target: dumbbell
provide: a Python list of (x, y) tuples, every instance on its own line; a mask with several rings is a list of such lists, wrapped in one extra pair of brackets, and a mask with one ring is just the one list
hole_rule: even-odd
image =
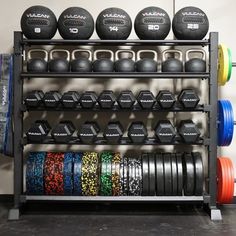
[(85, 122), (81, 127), (78, 133), (77, 134), (80, 139), (82, 143), (91, 144), (93, 144), (95, 141), (99, 132), (100, 132), (100, 129), (97, 123), (95, 122)]
[[(49, 54), (49, 71), (52, 72), (61, 73), (65, 72), (69, 72), (70, 70), (70, 52), (68, 50), (60, 49), (53, 49), (55, 50), (51, 50)], [(65, 58), (64, 58), (60, 56), (59, 58), (59, 55), (55, 56), (56, 53), (61, 54), (67, 55), (66, 56)]]
[(44, 93), (40, 90), (34, 90), (30, 92), (25, 96), (24, 102), (26, 106), (32, 108), (36, 108), (43, 104)]
[(148, 137), (148, 133), (146, 128), (144, 124), (142, 123), (144, 122), (135, 122), (131, 123), (131, 124), (128, 129), (128, 136), (130, 140), (134, 143), (144, 143), (144, 142), (147, 138)]
[(96, 93), (92, 91), (88, 91), (84, 92), (80, 98), (80, 101), (79, 101), (82, 107), (82, 108), (89, 109), (93, 108), (97, 102), (97, 100), (98, 98)]
[[(137, 72), (157, 72), (157, 58), (158, 56), (156, 51), (152, 50), (140, 50), (139, 52), (138, 50), (137, 57), (136, 68)], [(141, 55), (145, 53), (151, 54), (153, 55), (153, 59), (149, 58), (142, 58)]]
[(43, 98), (43, 102), (45, 106), (45, 107), (50, 108), (54, 108), (58, 107), (58, 106), (60, 103), (62, 97), (60, 93), (57, 91), (48, 91), (50, 92), (46, 92)]
[(183, 90), (182, 90), (178, 97), (178, 100), (183, 107), (188, 109), (195, 108), (198, 104), (200, 100), (200, 99), (197, 94), (195, 90), (191, 89), (185, 89)]
[(158, 142), (163, 143), (171, 143), (175, 140), (176, 134), (176, 133), (175, 129), (169, 120), (162, 120), (158, 122), (155, 128), (155, 135), (157, 139)]
[(116, 101), (116, 98), (113, 92), (114, 91), (108, 90), (103, 91), (99, 96), (98, 99), (98, 104), (99, 104), (101, 108), (106, 109), (111, 109), (114, 105)]
[(140, 92), (137, 97), (137, 100), (142, 109), (152, 109), (154, 105), (156, 102), (156, 100), (152, 92), (151, 92), (147, 90), (144, 90), (140, 91)]
[[(27, 71), (29, 72), (36, 73), (40, 73), (47, 72), (48, 68), (48, 52), (46, 50), (40, 49), (32, 49), (28, 51), (27, 56)], [(40, 53), (40, 55), (43, 54), (44, 56), (45, 57), (39, 56), (33, 56), (32, 57), (33, 53), (38, 54)]]
[(178, 132), (183, 141), (183, 142), (188, 143), (193, 143), (197, 142), (200, 136), (200, 131), (195, 123), (191, 120), (183, 120), (182, 122), (181, 120), (178, 130)]
[(119, 143), (123, 135), (124, 130), (123, 129), (122, 124), (121, 126), (120, 122), (109, 122), (105, 130), (104, 131), (103, 135), (106, 140), (110, 143)]
[(128, 90), (124, 91), (122, 91), (119, 95), (117, 99), (117, 102), (120, 107), (120, 108), (124, 109), (128, 109), (132, 108), (136, 100), (136, 99), (133, 94), (132, 91)]
[(66, 108), (74, 108), (78, 105), (80, 97), (79, 93), (75, 91), (67, 91), (69, 92), (65, 92), (62, 96), (61, 101), (62, 105)]
[(28, 140), (32, 142), (39, 143), (43, 142), (43, 141), (46, 137), (51, 129), (50, 125), (49, 124), (46, 120), (38, 120), (34, 122), (29, 129), (26, 134)]
[(175, 97), (173, 93), (167, 90), (160, 90), (156, 98), (157, 102), (162, 109), (169, 109), (173, 107), (176, 101)]
[(54, 127), (51, 132), (51, 135), (55, 141), (55, 142), (60, 143), (67, 143), (69, 142), (71, 137), (75, 131), (75, 128), (72, 122), (70, 121), (62, 121)]

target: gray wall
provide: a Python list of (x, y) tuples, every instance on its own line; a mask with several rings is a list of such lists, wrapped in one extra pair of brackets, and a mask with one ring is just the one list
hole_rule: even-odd
[[(116, 6), (125, 9), (130, 15), (132, 19), (134, 19), (138, 11), (147, 6), (158, 6), (166, 10), (172, 19), (173, 15), (173, 0), (162, 0), (156, 1), (152, 0), (140, 1), (132, 1), (122, 0), (116, 1), (112, 0), (108, 1), (89, 1), (82, 0), (78, 1), (72, 0), (68, 1), (60, 0), (33, 0), (29, 1), (23, 0), (19, 1), (9, 0), (1, 4), (0, 15), (0, 52), (12, 52), (13, 31), (20, 30), (20, 18), (23, 11), (28, 7), (34, 5), (44, 5), (52, 9), (58, 17), (63, 10), (70, 6), (80, 6), (85, 8), (91, 12), (95, 19), (100, 11), (108, 7)], [(176, 11), (182, 7), (191, 5), (199, 7), (207, 13), (210, 23), (210, 31), (218, 31), (220, 34), (220, 42), (223, 42), (232, 48), (232, 52), (236, 52), (236, 46), (235, 42), (236, 34), (233, 27), (234, 18), (236, 6), (236, 2), (233, 0), (222, 1), (204, 0), (192, 1), (194, 0), (176, 0), (175, 3), (176, 7)], [(0, 194), (9, 194), (13, 192), (13, 174), (12, 159), (4, 157), (0, 157)], [(157, 88), (153, 83), (143, 83), (139, 82), (134, 85), (135, 81), (123, 83), (119, 81), (113, 82), (109, 81), (104, 86), (118, 90), (126, 88), (133, 85), (135, 90), (142, 88), (153, 89), (151, 90), (157, 91), (162, 88), (167, 88), (171, 89), (176, 85), (177, 92), (183, 84), (175, 85), (166, 81), (165, 84), (161, 81)], [(225, 86), (218, 88), (222, 98), (230, 99), (235, 106), (236, 102), (236, 95), (234, 91), (234, 80), (235, 72), (232, 72), (232, 81)], [(102, 83), (96, 83), (95, 86), (90, 82), (83, 81), (83, 84), (78, 85), (75, 80), (71, 85), (67, 84), (57, 85), (63, 88), (62, 90), (67, 90), (75, 86), (80, 89), (95, 89), (102, 90), (104, 87)], [(219, 154), (230, 157), (235, 161), (236, 149), (233, 144), (229, 147), (223, 148), (219, 150)], [(43, 80), (38, 80), (33, 83), (27, 85), (26, 89), (41, 88), (49, 91), (48, 84), (46, 89), (43, 86)], [(200, 89), (202, 89), (201, 96), (203, 102), (206, 96), (204, 84)], [(203, 116), (194, 117), (195, 121), (200, 121), (204, 120)], [(50, 88), (55, 88), (55, 81), (49, 83)], [(133, 29), (130, 39), (136, 38), (136, 36)], [(184, 86), (190, 86), (189, 82), (185, 82)], [(96, 32), (94, 33), (92, 38), (97, 38)], [(233, 53), (233, 58), (236, 61), (236, 54)], [(168, 37), (171, 38), (174, 36), (170, 33)], [(26, 115), (26, 121), (30, 122), (28, 117)], [(60, 151), (66, 147), (59, 147)], [(48, 147), (41, 147), (41, 150), (45, 149)], [(126, 148), (120, 150), (126, 152)], [(86, 119), (86, 117), (82, 117), (81, 120)], [(101, 148), (95, 147), (97, 151)], [(152, 120), (152, 116), (147, 118)], [(121, 119), (125, 119), (127, 117), (121, 117)], [(11, 17), (8, 16), (11, 11)], [(111, 117), (105, 117), (107, 120)], [(50, 147), (51, 150), (56, 147)], [(171, 118), (171, 114), (167, 116)], [(198, 87), (198, 84), (193, 85)]]

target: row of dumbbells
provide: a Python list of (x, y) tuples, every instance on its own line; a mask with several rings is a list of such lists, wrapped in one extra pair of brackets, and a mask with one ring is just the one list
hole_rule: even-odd
[[(185, 120), (181, 121), (177, 129), (173, 125), (169, 120), (160, 120), (157, 124), (154, 130), (155, 135), (154, 140), (158, 143), (170, 144), (176, 141), (180, 141), (184, 143), (195, 143), (199, 140), (201, 133), (197, 126), (193, 121), (189, 120)], [(62, 121), (52, 128), (46, 120), (38, 120), (34, 122), (26, 133), (27, 138), (29, 142), (38, 143), (43, 143), (51, 132), (51, 136), (56, 143), (69, 143), (74, 136), (76, 129), (74, 125), (71, 121)], [(95, 122), (90, 122), (88, 121), (81, 125), (77, 134), (78, 139), (81, 143), (90, 144), (96, 144), (96, 142), (101, 131), (99, 125)], [(120, 122), (109, 122), (106, 127), (103, 131), (102, 138), (106, 143), (116, 144), (120, 144), (125, 132)], [(148, 132), (146, 127), (143, 122), (132, 122), (129, 126), (127, 131), (127, 135), (130, 143), (139, 143), (141, 144), (148, 140)]]
[(89, 109), (94, 108), (96, 104), (102, 109), (112, 109), (116, 102), (121, 109), (132, 109), (136, 102), (141, 109), (153, 109), (154, 107), (158, 107), (161, 109), (169, 109), (175, 106), (177, 99), (180, 106), (185, 109), (194, 109), (198, 104), (200, 100), (195, 90), (191, 89), (183, 89), (176, 100), (176, 98), (174, 94), (170, 91), (166, 90), (160, 90), (156, 97), (154, 95), (151, 91), (145, 90), (140, 91), (136, 98), (130, 90), (123, 91), (116, 97), (113, 91), (109, 90), (105, 90), (98, 96), (95, 92), (91, 91), (87, 91), (81, 94), (75, 91), (69, 91), (64, 93), (63, 95), (57, 91), (51, 91), (44, 93), (41, 91), (32, 91), (26, 94), (24, 101), (27, 108), (36, 108), (40, 107), (53, 108), (61, 107), (66, 108), (77, 108), (79, 104), (81, 108)]
[(68, 152), (64, 153), (60, 152), (34, 152), (29, 155), (26, 166), (26, 188), (27, 194), (36, 195), (52, 195), (103, 196), (162, 196), (193, 196), (202, 196), (204, 188), (204, 172), (202, 158), (201, 154), (197, 152), (189, 153), (144, 153), (140, 156), (136, 154), (129, 154), (129, 157), (123, 156), (117, 152), (103, 151), (102, 153), (92, 152)]
[[(110, 50), (97, 50), (92, 53), (90, 50), (80, 49), (74, 50), (71, 54), (68, 50), (60, 49), (51, 50), (49, 53), (45, 50), (41, 49), (33, 49), (28, 51), (27, 56), (27, 71), (34, 73), (53, 72), (57, 73), (70, 72), (78, 72), (83, 73), (92, 72), (126, 72), (124, 73), (133, 72), (158, 72), (158, 53), (154, 50), (141, 50), (136, 53), (134, 51), (125, 49), (116, 51), (116, 53)], [(179, 50), (173, 49), (169, 49), (162, 52), (161, 68), (161, 72), (177, 73), (180, 72), (206, 72), (206, 54), (204, 50), (200, 49), (191, 49), (186, 52), (186, 62), (183, 61), (183, 53)], [(195, 56), (190, 58), (190, 54), (201, 54), (200, 58)]]

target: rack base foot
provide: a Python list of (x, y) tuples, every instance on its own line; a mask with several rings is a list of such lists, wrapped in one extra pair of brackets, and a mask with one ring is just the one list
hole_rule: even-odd
[(9, 210), (8, 216), (8, 220), (19, 220), (20, 216), (20, 210), (17, 208), (13, 208)]
[(212, 221), (221, 221), (222, 219), (222, 215), (220, 210), (216, 208), (212, 209), (210, 209), (210, 216)]

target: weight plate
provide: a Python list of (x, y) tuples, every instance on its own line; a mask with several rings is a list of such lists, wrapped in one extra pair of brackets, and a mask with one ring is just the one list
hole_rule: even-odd
[(128, 195), (130, 196), (134, 196), (134, 194), (136, 190), (135, 174), (135, 159), (133, 158), (129, 158), (128, 163), (128, 174), (129, 172), (128, 179), (128, 184), (129, 182), (128, 187), (129, 185), (128, 190)]
[(82, 195), (85, 196), (94, 196), (98, 195), (99, 185), (99, 166), (98, 153), (94, 152), (85, 152), (83, 153), (82, 162), (82, 173), (81, 177), (82, 187)]
[(149, 161), (149, 196), (154, 196), (155, 194), (156, 181), (155, 172), (155, 157), (153, 153), (149, 153), (148, 155)]
[(182, 196), (183, 194), (183, 170), (182, 155), (181, 153), (176, 153), (177, 165), (177, 169), (178, 179), (177, 177), (178, 185), (177, 194), (178, 196)]
[(54, 153), (48, 152), (45, 160), (44, 167), (44, 190), (46, 195), (63, 195), (64, 193), (64, 188), (63, 173), (64, 153)]
[(102, 152), (100, 157), (101, 161), (101, 168), (100, 185), (100, 194), (103, 196), (111, 196), (112, 194), (112, 162), (113, 154), (110, 152)]
[(148, 196), (149, 192), (149, 174), (148, 155), (149, 154), (146, 153), (142, 154), (142, 181), (143, 179), (142, 184), (142, 195), (144, 196)]
[(234, 119), (233, 108), (231, 102), (227, 100), (219, 100), (218, 103), (218, 146), (228, 146), (231, 144), (233, 136), (234, 128)]
[(172, 172), (172, 195), (175, 196), (177, 195), (178, 185), (177, 170), (177, 165), (176, 156), (173, 152), (173, 154), (171, 154), (171, 158)]
[(46, 152), (37, 152), (35, 158), (34, 178), (35, 190), (35, 194), (38, 195), (43, 195), (44, 193), (44, 165), (46, 154)]
[(135, 159), (135, 173), (136, 189), (134, 193), (135, 196), (140, 196), (142, 191), (142, 164), (140, 158), (136, 158), (138, 159)]
[(112, 167), (112, 195), (115, 196), (119, 196), (120, 194), (121, 188), (122, 188), (120, 180), (120, 168), (121, 158), (120, 153), (115, 153), (113, 154)]
[(200, 153), (198, 152), (193, 152), (192, 155), (194, 163), (195, 181), (195, 191), (194, 189), (195, 194), (194, 195), (198, 196), (202, 196), (203, 194), (204, 175), (204, 172), (202, 158)]
[(218, 188), (217, 193), (217, 202), (221, 204), (230, 203), (232, 203), (234, 194), (234, 170), (232, 161), (229, 158), (225, 157), (219, 157), (221, 158), (217, 158), (217, 176), (218, 180), (217, 184)]
[(232, 72), (232, 56), (231, 49), (229, 48), (227, 48), (228, 52), (229, 64), (229, 70), (227, 80), (228, 82), (230, 80)]
[(70, 152), (66, 152), (64, 158), (64, 168), (63, 172), (64, 176), (64, 194), (67, 195), (72, 195), (73, 191), (73, 161), (74, 153)]
[(163, 157), (161, 153), (157, 153), (156, 156), (156, 195), (161, 196), (163, 196), (165, 192), (164, 185), (164, 170), (163, 161)]
[(187, 153), (184, 154), (183, 162), (183, 166), (184, 182), (184, 193), (187, 197), (188, 196), (194, 195), (194, 181), (195, 183), (194, 176), (194, 164), (193, 159), (191, 154)]
[(35, 158), (37, 155), (37, 153), (33, 152), (31, 152), (28, 157), (27, 159), (26, 166), (26, 190), (27, 194), (35, 194), (35, 187), (34, 176), (35, 162)]
[(229, 57), (228, 50), (226, 46), (222, 44), (220, 44), (218, 48), (218, 83), (223, 86), (227, 82), (229, 71)]
[(81, 182), (82, 166), (82, 159), (83, 153), (75, 153), (74, 156), (73, 175), (74, 173), (73, 178), (73, 187), (74, 185), (73, 189), (74, 195), (78, 195), (78, 196), (82, 195), (82, 186)]
[(122, 181), (123, 185), (123, 196), (127, 196), (128, 194), (128, 189), (129, 185), (128, 178), (129, 174), (128, 169), (128, 158), (126, 157), (124, 157), (123, 162), (123, 183)]
[(169, 153), (165, 153), (163, 154), (164, 166), (164, 174), (165, 190), (165, 195), (168, 196), (172, 195), (172, 176), (171, 159), (171, 154)]

